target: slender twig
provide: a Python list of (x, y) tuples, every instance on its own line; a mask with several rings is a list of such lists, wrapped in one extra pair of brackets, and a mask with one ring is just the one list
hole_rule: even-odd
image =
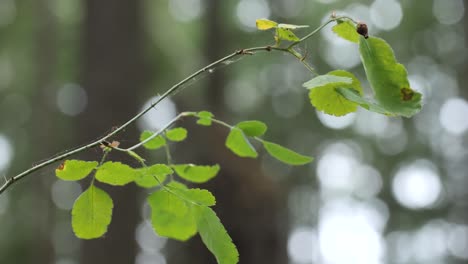
[(292, 43), (288, 48), (283, 48), (269, 45), (242, 49), (232, 53), (198, 70), (171, 87), (154, 102), (146, 108), (108, 134), (99, 138), (98, 139), (87, 144), (68, 151), (48, 159), (6, 180), (4, 184), (0, 188), (0, 195), (10, 186), (21, 179), (44, 167), (73, 155), (100, 145), (107, 141), (107, 140), (121, 132), (130, 125), (153, 108), (163, 100), (176, 92), (186, 84), (196, 77), (206, 72), (220, 64), (233, 58), (238, 56), (251, 55), (261, 51), (271, 51), (273, 50), (285, 52), (292, 54), (290, 50), (296, 45), (314, 35), (324, 27), (330, 23), (339, 19), (348, 19), (353, 20), (347, 17), (339, 17), (335, 18), (332, 18), (304, 37), (297, 42)]
[(314, 35), (326, 26), (332, 22), (345, 19), (349, 20), (356, 24), (357, 24), (357, 22), (351, 18), (347, 16), (339, 16), (341, 17), (337, 17), (331, 18), (323, 24), (310, 33), (303, 37), (298, 41), (291, 44), (291, 45), (287, 48), (290, 49), (300, 43), (303, 42)]

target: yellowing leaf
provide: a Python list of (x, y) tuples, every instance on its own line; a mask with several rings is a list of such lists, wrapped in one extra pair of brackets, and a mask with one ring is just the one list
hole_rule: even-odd
[(72, 213), (72, 228), (77, 237), (83, 239), (91, 239), (100, 237), (106, 233), (108, 225), (110, 224), (112, 215), (113, 202), (110, 196), (104, 191), (92, 185), (78, 197), (73, 206)]
[(91, 173), (92, 170), (97, 167), (98, 163), (99, 162), (93, 161), (71, 160), (65, 160), (56, 170), (56, 176), (62, 180), (73, 181), (79, 180), (84, 178)]
[(262, 30), (266, 30), (277, 27), (278, 24), (276, 22), (266, 19), (257, 19), (256, 21), (256, 25), (257, 29)]

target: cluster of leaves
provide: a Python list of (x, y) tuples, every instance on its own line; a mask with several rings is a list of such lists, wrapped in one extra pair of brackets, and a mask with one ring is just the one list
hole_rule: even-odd
[[(390, 116), (397, 116), (410, 117), (417, 113), (421, 110), (421, 94), (410, 88), (406, 70), (404, 66), (397, 62), (393, 50), (385, 40), (375, 37), (368, 37), (367, 32), (360, 32), (350, 20), (338, 20), (336, 25), (332, 29), (339, 37), (359, 45), (360, 57), (366, 73), (367, 78), (374, 93), (376, 102), (363, 96), (363, 90), (360, 82), (352, 73), (342, 70), (335, 70), (324, 75), (320, 75), (302, 84), (305, 88), (309, 89), (309, 97), (313, 106), (320, 111), (331, 115), (342, 116), (356, 111), (359, 106), (367, 110)], [(276, 22), (260, 18), (257, 22), (257, 28), (261, 30), (276, 28), (275, 40), (282, 39), (292, 41), (299, 41), (298, 37), (286, 38), (282, 37), (281, 30), (289, 30), (302, 27), (296, 26), (282, 28)], [(361, 30), (366, 25), (361, 23)]]
[[(221, 169), (218, 165), (170, 164), (155, 164), (147, 166), (144, 159), (132, 150), (140, 145), (151, 150), (170, 147), (168, 141), (181, 142), (187, 138), (187, 129), (178, 127), (157, 133), (145, 130), (140, 136), (140, 144), (128, 149), (119, 149), (117, 143), (104, 146), (104, 157), (101, 162), (76, 160), (66, 160), (56, 171), (56, 177), (69, 181), (76, 181), (92, 175), (91, 185), (76, 200), (72, 210), (72, 227), (77, 237), (85, 239), (98, 238), (105, 234), (111, 221), (113, 206), (112, 198), (103, 190), (96, 186), (95, 181), (114, 186), (121, 186), (132, 183), (144, 188), (154, 188), (147, 200), (152, 210), (151, 223), (155, 232), (159, 235), (182, 241), (188, 240), (198, 233), (207, 247), (214, 255), (219, 263), (233, 264), (238, 262), (238, 251), (212, 207), (216, 204), (216, 199), (208, 190), (188, 187), (180, 181), (174, 180), (174, 175), (191, 184), (204, 183), (215, 177)], [(331, 115), (340, 116), (356, 111), (359, 106), (371, 111), (391, 116), (411, 117), (421, 109), (421, 94), (410, 88), (405, 67), (397, 62), (390, 46), (382, 38), (368, 37), (366, 24), (359, 25), (358, 30), (350, 19), (335, 19), (337, 23), (332, 30), (339, 36), (358, 45), (363, 65), (370, 84), (374, 92), (376, 101), (365, 98), (360, 82), (352, 73), (342, 70), (337, 70), (317, 76), (302, 85), (308, 89), (311, 102), (317, 109)], [(200, 112), (188, 112), (183, 115), (197, 118), (197, 125), (210, 126), (214, 123), (227, 127), (229, 131), (225, 144), (234, 154), (244, 158), (257, 158), (258, 152), (251, 141), (253, 140), (275, 159), (290, 165), (303, 165), (311, 162), (312, 158), (298, 153), (262, 138), (267, 130), (266, 123), (254, 120), (241, 122), (233, 126), (216, 119), (212, 113), (205, 111)], [(307, 38), (299, 39), (292, 31), (308, 26), (284, 24), (261, 18), (257, 23), (257, 28), (261, 30), (275, 29), (275, 47), (279, 47), (281, 41), (293, 42), (288, 48), (281, 49), (301, 58), (293, 47), (295, 43)], [(108, 153), (114, 149), (125, 152), (139, 161), (143, 167), (133, 168), (120, 162), (104, 161)]]
[[(208, 190), (196, 188), (189, 188), (181, 182), (173, 179), (172, 174), (176, 175), (182, 179), (193, 184), (206, 182), (215, 177), (220, 170), (219, 165), (169, 164), (155, 164), (147, 167), (142, 158), (133, 151), (123, 150), (141, 162), (143, 166), (139, 168), (133, 168), (123, 163), (103, 160), (99, 163), (95, 161), (67, 160), (56, 169), (56, 176), (62, 180), (71, 181), (77, 181), (92, 175), (91, 185), (76, 199), (72, 209), (72, 227), (77, 237), (84, 239), (99, 238), (106, 233), (112, 217), (113, 203), (112, 198), (103, 190), (96, 186), (95, 181), (114, 186), (122, 186), (133, 182), (137, 185), (144, 188), (156, 188), (146, 200), (152, 209), (151, 223), (155, 232), (159, 235), (182, 241), (186, 241), (198, 233), (207, 247), (215, 256), (219, 263), (238, 263), (238, 253), (236, 248), (221, 222), (211, 208), (216, 202), (215, 197)], [(206, 111), (186, 114), (197, 118), (197, 124), (204, 126), (211, 126), (214, 122), (230, 128), (225, 144), (232, 152), (241, 157), (257, 158), (258, 154), (248, 138), (252, 138), (260, 142), (268, 153), (275, 158), (287, 164), (300, 165), (311, 162), (312, 158), (297, 153), (279, 145), (260, 138), (267, 130), (267, 125), (259, 121), (245, 121), (232, 126), (214, 118), (213, 114)], [(168, 141), (179, 142), (187, 139), (187, 129), (180, 127), (169, 129), (160, 134), (156, 134), (150, 131), (144, 131), (140, 137), (140, 141), (145, 148), (155, 150), (168, 145)], [(103, 147), (105, 158), (112, 149), (121, 150), (116, 143)]]

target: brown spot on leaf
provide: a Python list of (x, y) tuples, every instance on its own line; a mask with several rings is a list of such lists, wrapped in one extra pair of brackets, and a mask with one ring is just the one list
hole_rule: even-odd
[(356, 29), (357, 33), (363, 36), (367, 39), (368, 37), (368, 28), (366, 24), (361, 22), (357, 24), (357, 28)]
[(57, 168), (57, 170), (61, 171), (62, 170), (64, 169), (65, 165), (65, 163), (67, 161), (62, 162)]
[(401, 93), (402, 99), (403, 101), (407, 101), (411, 100), (414, 94), (414, 91), (408, 88), (401, 88)]

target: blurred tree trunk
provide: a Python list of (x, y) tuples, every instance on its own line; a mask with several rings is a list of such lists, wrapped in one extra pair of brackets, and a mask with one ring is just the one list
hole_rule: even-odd
[[(191, 128), (191, 133), (196, 142), (190, 142), (190, 149), (197, 150), (192, 155), (191, 161), (197, 162), (201, 164), (220, 164), (221, 170), (217, 177), (204, 186), (214, 193), (218, 202), (215, 210), (231, 236), (240, 253), (240, 264), (258, 264), (262, 263), (275, 264), (283, 264), (288, 262), (286, 247), (287, 215), (284, 196), (279, 187), (262, 170), (259, 160), (238, 158), (225, 148), (224, 144), (228, 131), (218, 126), (213, 126), (205, 129)], [(222, 1), (214, 0), (209, 0), (205, 2), (207, 6), (205, 33), (205, 56), (209, 62), (219, 59), (226, 51), (227, 43), (222, 27)], [(200, 239), (196, 238), (185, 244), (173, 243), (169, 249), (168, 256), (168, 263), (181, 263), (199, 264), (216, 263), (214, 258), (203, 245)], [(215, 115), (220, 118), (228, 118), (224, 113), (224, 92), (225, 77), (222, 70), (209, 76), (206, 102), (210, 103), (207, 109), (214, 111)], [(205, 153), (201, 152), (209, 146)]]
[[(45, 0), (41, 0), (34, 3), (36, 26), (36, 44), (34, 52), (36, 65), (34, 65), (37, 70), (35, 78), (36, 85), (32, 97), (32, 109), (41, 109), (35, 112), (31, 123), (32, 127), (31, 142), (34, 142), (34, 149), (37, 150), (31, 154), (33, 160), (38, 160), (43, 157), (44, 153), (53, 153), (60, 147), (61, 143), (58, 136), (58, 130), (54, 129), (57, 116), (57, 112), (55, 106), (50, 98), (54, 88), (54, 80), (56, 72), (56, 31), (57, 22), (51, 12), (50, 1)], [(50, 198), (50, 191), (54, 178), (32, 177), (30, 185), (34, 203), (31, 209), (35, 211), (34, 215), (37, 216), (34, 222), (35, 228), (31, 230), (31, 244), (30, 248), (35, 252), (30, 255), (30, 261), (37, 263), (52, 263), (54, 260), (54, 252), (51, 234), (55, 224), (55, 216), (56, 208)]]
[[(142, 50), (143, 34), (141, 16), (141, 1), (137, 0), (85, 0), (84, 40), (82, 53), (83, 61), (82, 70), (83, 84), (88, 96), (88, 106), (86, 110), (81, 116), (78, 137), (80, 143), (94, 139), (97, 135), (125, 122), (139, 110), (140, 106), (137, 101), (138, 90), (144, 88), (146, 81), (146, 66), (144, 62)], [(137, 201), (137, 188), (133, 185), (109, 188), (100, 184), (111, 196), (114, 202), (113, 218), (107, 233), (103, 238), (83, 242), (82, 246), (81, 263), (91, 264), (96, 263), (101, 263), (125, 264), (134, 263), (137, 249), (134, 232), (139, 218), (139, 207)], [(132, 126), (125, 131), (124, 137), (131, 139), (137, 138), (136, 127)], [(109, 158), (115, 160), (114, 152)], [(95, 153), (101, 153), (98, 148)]]

